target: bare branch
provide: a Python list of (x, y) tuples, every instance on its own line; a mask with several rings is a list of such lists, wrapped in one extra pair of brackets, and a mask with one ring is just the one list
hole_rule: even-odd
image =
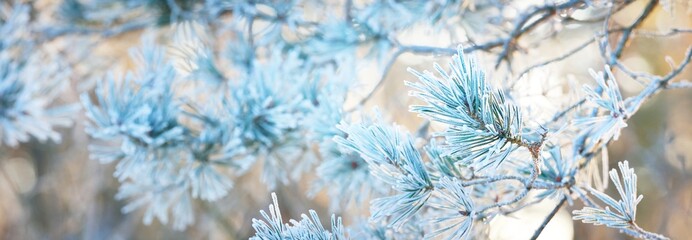
[(687, 49), (685, 56), (679, 65), (666, 75), (661, 77), (654, 78), (652, 82), (638, 95), (632, 99), (629, 103), (628, 114), (627, 118), (631, 117), (631, 115), (638, 111), (641, 106), (645, 100), (649, 98), (658, 92), (662, 89), (667, 88), (667, 86), (671, 80), (682, 72), (685, 67), (689, 64), (692, 59), (692, 47)]
[(484, 207), (479, 209), (477, 212), (481, 213), (494, 208), (498, 208), (504, 206), (519, 202), (521, 200), (525, 197), (527, 196), (529, 190), (527, 189), (523, 189), (522, 191), (513, 198), (509, 200), (495, 203)]
[(386, 64), (384, 68), (381, 76), (379, 80), (373, 89), (352, 108), (348, 110), (345, 111), (348, 112), (352, 112), (356, 110), (361, 106), (365, 104), (368, 100), (372, 98), (376, 91), (384, 84), (384, 80), (385, 80), (389, 73), (391, 68), (401, 54), (405, 52), (401, 49), (398, 49), (392, 56)]
[(542, 67), (550, 64), (556, 62), (563, 60), (573, 55), (582, 50), (588, 46), (592, 43), (595, 42), (596, 38), (593, 38), (588, 40), (569, 51), (555, 58), (550, 59), (533, 65), (527, 68), (521, 72), (512, 84), (512, 88), (516, 83), (519, 79), (520, 79), (526, 74), (532, 70), (536, 68)]
[[(457, 50), (454, 48), (449, 48), (435, 47), (427, 46), (407, 45), (403, 45), (399, 47), (400, 51), (405, 52), (409, 52), (415, 54), (424, 54), (443, 55), (447, 55), (451, 56), (452, 55), (457, 54)], [(463, 50), (466, 52), (466, 49)]]
[(536, 240), (547, 225), (556, 214), (562, 206), (563, 206), (567, 199), (567, 197), (563, 197), (560, 201), (544, 220), (540, 227), (536, 230), (531, 238), (531, 240)]
[(581, 98), (580, 100), (575, 103), (571, 105), (567, 108), (562, 111), (559, 112), (554, 115), (550, 122), (555, 122), (566, 115), (569, 112), (575, 109), (586, 102), (586, 98)]
[(39, 42), (46, 42), (65, 35), (75, 34), (78, 35), (86, 35), (95, 34), (100, 35), (103, 37), (112, 37), (120, 35), (128, 32), (140, 30), (145, 28), (151, 26), (151, 23), (147, 21), (135, 21), (131, 22), (125, 23), (124, 24), (110, 28), (100, 29), (75, 26), (67, 26), (60, 28), (49, 28), (42, 31), (42, 36)]
[(635, 31), (636, 36), (637, 35), (649, 37), (668, 37), (679, 34), (692, 34), (692, 29), (671, 28), (671, 29), (665, 32), (657, 32), (641, 30)]
[(633, 30), (639, 26), (640, 26), (643, 21), (648, 17), (658, 2), (657, 0), (651, 0), (646, 6), (643, 11), (641, 15), (629, 26), (624, 29), (621, 36), (616, 45), (615, 51), (611, 53), (609, 61), (608, 60), (609, 65), (615, 65), (615, 62), (620, 58), (626, 44), (629, 40)]
[[(548, 4), (541, 6), (533, 7), (520, 15), (515, 24), (508, 37), (503, 40), (502, 45), (502, 51), (499, 55), (495, 65), (495, 69), (498, 68), (502, 60), (508, 60), (510, 54), (516, 41), (524, 34), (537, 26), (542, 22), (552, 17), (559, 11), (575, 7), (584, 3), (583, 0), (571, 0), (558, 5)], [(539, 15), (541, 17), (527, 25), (528, 21)]]
[(665, 87), (668, 89), (685, 88), (692, 88), (692, 82), (686, 81), (679, 81), (681, 82), (670, 83)]
[(638, 226), (636, 223), (632, 223), (632, 227), (634, 230), (634, 234), (627, 232), (629, 231), (623, 231), (635, 237), (645, 239), (661, 240), (670, 239), (660, 234), (649, 232), (647, 231)]

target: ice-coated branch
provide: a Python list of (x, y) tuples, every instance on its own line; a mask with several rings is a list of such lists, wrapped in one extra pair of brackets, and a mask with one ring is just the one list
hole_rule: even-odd
[(358, 124), (340, 124), (339, 128), (345, 133), (345, 137), (339, 136), (335, 137), (335, 141), (348, 149), (361, 155), (366, 162), (373, 175), (393, 187), (399, 194), (374, 199), (371, 204), (372, 220), (379, 221), (388, 219), (389, 225), (396, 228), (401, 227), (404, 223), (421, 209), (431, 195), (434, 186), (425, 168), (419, 151), (414, 147), (412, 138), (409, 133), (404, 133), (395, 126), (384, 125), (378, 121), (373, 123), (368, 121)]
[(557, 57), (538, 63), (528, 67), (517, 75), (517, 79), (513, 82), (516, 83), (518, 79), (519, 79), (534, 69), (541, 67), (543, 67), (552, 63), (561, 61), (567, 58), (584, 49), (588, 46), (594, 42), (595, 42), (596, 38), (592, 38), (588, 40), (587, 40), (561, 55)]
[(584, 4), (584, 1), (580, 0), (571, 0), (560, 4), (550, 3), (540, 6), (535, 6), (520, 14), (515, 23), (507, 38), (502, 41), (502, 50), (497, 59), (495, 65), (495, 69), (497, 69), (503, 60), (508, 60), (511, 53), (515, 47), (519, 37), (531, 30), (537, 26), (540, 26), (540, 23), (547, 20), (562, 10), (572, 8), (580, 4)]
[[(621, 129), (627, 126), (626, 121), (630, 113), (626, 108), (620, 92), (619, 87), (609, 67), (605, 66), (605, 72), (600, 72), (590, 71), (592, 76), (596, 81), (599, 86), (595, 89), (587, 85), (583, 87), (587, 95), (586, 99), (591, 103), (608, 112), (608, 115), (599, 116), (593, 115), (575, 119), (574, 124), (582, 128), (577, 138), (578, 140), (575, 147), (579, 150), (583, 150), (590, 151), (601, 144), (604, 144), (612, 140), (616, 140), (619, 138)], [(603, 95), (598, 91), (603, 90)]]
[(317, 214), (314, 210), (309, 210), (310, 216), (304, 214), (300, 216), (302, 220), (298, 221), (291, 219), (288, 223), (284, 223), (279, 207), (277, 198), (275, 193), (272, 193), (272, 198), (273, 204), (269, 204), (269, 214), (263, 210), (260, 210), (260, 214), (263, 216), (264, 220), (252, 219), (252, 226), (257, 233), (249, 239), (256, 240), (274, 240), (297, 239), (334, 240), (343, 240), (348, 239), (342, 223), (341, 217), (331, 216), (331, 230), (326, 230), (323, 226)]
[(655, 0), (650, 0), (647, 4), (641, 14), (635, 20), (635, 21), (624, 29), (620, 38), (617, 42), (614, 51), (610, 54), (610, 58), (607, 62), (611, 65), (615, 65), (615, 63), (621, 56), (626, 44), (630, 39), (630, 35), (632, 34), (633, 30), (640, 26), (645, 19), (650, 16), (651, 13), (659, 1)]
[(438, 65), (434, 65), (441, 79), (426, 70), (422, 73), (412, 69), (408, 69), (421, 81), (416, 83), (409, 82), (405, 83), (413, 89), (410, 94), (426, 102), (428, 106), (411, 106), (410, 111), (418, 113), (422, 116), (450, 126), (445, 132), (437, 134), (445, 137), (447, 143), (441, 147), (445, 150), (442, 155), (462, 155), (465, 163), (474, 165), (478, 169), (483, 169), (489, 166), (499, 166), (512, 151), (519, 147), (527, 147), (536, 159), (541, 143), (537, 142), (530, 142), (522, 137), (523, 128), (522, 115), (518, 107), (506, 100), (503, 92), (491, 86), (485, 78), (485, 73), (477, 63), (475, 59), (464, 55), (461, 46), (449, 66), (450, 74)]
[[(0, 11), (5, 10), (7, 15), (5, 20), (0, 14), (0, 59), (0, 146), (17, 147), (20, 143), (27, 142), (33, 138), (43, 142), (50, 140), (59, 143), (63, 137), (55, 129), (72, 126), (72, 115), (80, 106), (73, 104), (66, 104), (55, 106), (56, 101), (67, 86), (71, 71), (65, 64), (58, 59), (54, 59), (36, 48), (32, 39), (24, 32), (30, 28), (30, 8), (26, 5), (18, 5), (10, 9), (4, 9), (4, 6), (0, 5)], [(47, 58), (50, 63), (41, 62)]]
[(437, 235), (446, 234), (448, 239), (466, 239), (470, 234), (474, 219), (477, 214), (473, 201), (460, 181), (455, 178), (443, 177), (438, 184), (439, 185), (434, 194), (439, 201), (431, 202), (429, 206), (442, 212), (439, 217), (435, 217), (430, 220), (432, 224), (438, 226), (435, 230), (426, 235), (426, 239), (434, 239)]
[(567, 200), (567, 197), (563, 197), (559, 202), (548, 215), (544, 220), (537, 230), (534, 233), (531, 238), (531, 240), (536, 240), (551, 220), (557, 213)]
[[(260, 178), (271, 188), (297, 180), (313, 169), (317, 177), (309, 196), (324, 190), (329, 196), (333, 207), (350, 214), (349, 207), (371, 202), (371, 221), (365, 221), (380, 239), (483, 238), (484, 222), (495, 216), (509, 214), (549, 198), (561, 200), (533, 235), (535, 239), (562, 206), (578, 198), (588, 206), (574, 217), (589, 222), (613, 226), (636, 237), (659, 239), (665, 237), (644, 231), (634, 221), (636, 204), (641, 200), (631, 186), (636, 177), (626, 163), (620, 167), (624, 180), (610, 174), (622, 198), (618, 202), (592, 189), (592, 193), (609, 206), (601, 210), (586, 193), (582, 174), (593, 157), (619, 136), (627, 121), (648, 99), (662, 89), (691, 88), (690, 82), (673, 82), (691, 62), (692, 50), (663, 77), (628, 69), (619, 59), (634, 36), (665, 37), (692, 32), (688, 29), (673, 29), (658, 34), (638, 30), (654, 14), (659, 1), (650, 0), (632, 24), (610, 29), (611, 15), (634, 1), (565, 0), (534, 4), (505, 4), (513, 1), (347, 1), (333, 5), (315, 1), (256, 1), (104, 0), (98, 1), (68, 0), (59, 8), (62, 25), (46, 25), (30, 32), (39, 44), (63, 42), (56, 38), (85, 35), (80, 40), (96, 39), (94, 46), (106, 37), (169, 25), (200, 27), (190, 35), (209, 35), (209, 48), (202, 36), (189, 45), (165, 42), (167, 31), (157, 32), (163, 44), (171, 44), (172, 56), (159, 49), (137, 56), (146, 61), (135, 63), (137, 70), (120, 79), (112, 75), (96, 84), (96, 91), (82, 94), (82, 102), (88, 119), (87, 132), (93, 140), (89, 147), (90, 156), (105, 162), (116, 162), (115, 175), (121, 183), (116, 199), (129, 200), (122, 212), (142, 209), (146, 225), (156, 220), (180, 230), (194, 222), (193, 200), (200, 199), (206, 205), (228, 196), (236, 178), (256, 162), (263, 162)], [(586, 97), (555, 111), (547, 125), (565, 124), (566, 134), (546, 128), (544, 132), (534, 131), (536, 107), (512, 96), (514, 89), (493, 86), (476, 59), (465, 54), (478, 51), (491, 56), (496, 70), (505, 61), (511, 73), (497, 71), (494, 79), (515, 78), (510, 65), (512, 56), (537, 45), (519, 46), (530, 37), (562, 39), (575, 26), (582, 30), (586, 23), (602, 23), (604, 30), (553, 57), (528, 65), (516, 77), (523, 78), (533, 70), (565, 60), (599, 42), (607, 66), (604, 72), (591, 72), (597, 84), (585, 87)], [(43, 113), (61, 110), (46, 107), (55, 98), (22, 76), (32, 64), (7, 55), (6, 46), (23, 46), (25, 38), (15, 42), (15, 34), (27, 18), (14, 17), (0, 21), (0, 143), (13, 146), (32, 137), (39, 139), (60, 139), (54, 127), (62, 126), (66, 119), (44, 119)], [(452, 57), (448, 69), (435, 64), (435, 72), (409, 70), (418, 80), (406, 83), (422, 104), (409, 109), (426, 118), (418, 134), (410, 135), (400, 127), (369, 120), (353, 124), (350, 119), (385, 86), (386, 77), (394, 75), (394, 65), (406, 55)], [(256, 239), (347, 239), (340, 218), (331, 217), (332, 230), (324, 229), (314, 211), (285, 223), (279, 209), (275, 193), (269, 212), (261, 211), (263, 220), (252, 219)], [(373, 78), (374, 87), (360, 99), (346, 101), (352, 82), (360, 77), (360, 68), (376, 63), (382, 66)], [(646, 89), (636, 96), (623, 101), (613, 67), (646, 84)], [(451, 38), (435, 46), (404, 39), (406, 30), (442, 31)], [(563, 157), (559, 149), (571, 149), (575, 156)], [(228, 225), (219, 212), (214, 212), (222, 225)], [(357, 104), (344, 112), (345, 101)], [(578, 15), (595, 15), (595, 19), (579, 19)], [(169, 63), (168, 58), (182, 62), (181, 66)], [(609, 39), (610, 33), (621, 33), (614, 39)], [(484, 30), (475, 32), (476, 22)], [(447, 129), (438, 131), (438, 122)], [(427, 158), (419, 152), (426, 148)], [(462, 43), (465, 47), (449, 47)]]
[(656, 77), (636, 96), (627, 100), (627, 107), (629, 112), (633, 113), (637, 112), (645, 100), (649, 98), (663, 89), (667, 88), (670, 83), (670, 81), (679, 75), (692, 60), (692, 47), (689, 47), (686, 52), (683, 58), (678, 66), (673, 68), (669, 73), (664, 76)]
[(605, 194), (594, 189), (590, 189), (591, 193), (607, 205), (605, 208), (586, 207), (580, 210), (573, 211), (575, 220), (580, 220), (585, 223), (591, 223), (597, 225), (603, 225), (613, 228), (620, 229), (636, 237), (647, 239), (668, 239), (661, 235), (645, 231), (635, 224), (636, 216), (637, 206), (644, 196), (637, 194), (637, 176), (634, 172), (634, 169), (630, 168), (628, 161), (618, 163), (619, 168), (622, 175), (622, 181), (618, 172), (614, 169), (610, 171), (610, 177), (620, 196), (620, 200), (616, 200)]

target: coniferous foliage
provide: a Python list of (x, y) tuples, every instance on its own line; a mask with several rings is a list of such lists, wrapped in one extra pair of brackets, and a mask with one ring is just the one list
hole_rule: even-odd
[[(92, 101), (87, 93), (82, 96), (82, 101), (91, 121), (87, 131), (94, 139), (104, 140), (104, 144), (90, 146), (91, 157), (106, 163), (117, 161), (115, 176), (122, 182), (117, 198), (133, 200), (122, 209), (126, 213), (143, 206), (148, 207), (143, 221), (148, 224), (155, 218), (164, 223), (168, 222), (170, 210), (174, 216), (174, 227), (183, 228), (193, 221), (191, 202), (191, 197), (214, 200), (224, 196), (232, 185), (231, 181), (216, 171), (214, 164), (228, 161), (222, 158), (215, 159), (210, 156), (214, 152), (207, 150), (223, 144), (223, 133), (210, 133), (203, 130), (198, 133), (182, 124), (179, 118), (182, 102), (173, 95), (174, 85), (177, 84), (174, 70), (163, 58), (162, 49), (149, 45), (138, 53), (143, 61), (140, 65), (144, 66), (135, 73), (129, 73), (124, 79), (116, 81), (112, 76), (100, 82), (96, 90), (96, 100)], [(200, 149), (190, 149), (189, 146), (200, 146)], [(214, 144), (204, 144), (209, 140)]]
[[(629, 168), (629, 163), (625, 161), (618, 164), (623, 177), (622, 182), (616, 170), (610, 170), (610, 177), (618, 191), (619, 195), (621, 196), (621, 200), (616, 201), (612, 198), (600, 192), (593, 190), (591, 193), (608, 205), (605, 210), (587, 207), (582, 210), (575, 211), (575, 219), (582, 220), (587, 223), (593, 223), (597, 225), (606, 225), (610, 227), (621, 228), (628, 228), (636, 219), (636, 205), (642, 200), (643, 196), (636, 194), (636, 183), (637, 177), (634, 173), (633, 169)], [(611, 206), (615, 212), (610, 210)]]
[(293, 220), (289, 220), (290, 223), (284, 223), (275, 193), (272, 193), (273, 204), (269, 204), (269, 215), (263, 210), (259, 211), (265, 220), (252, 219), (252, 225), (257, 234), (249, 239), (268, 239), (272, 240), (295, 239), (339, 240), (343, 239), (347, 239), (342, 222), (341, 217), (336, 217), (332, 214), (331, 221), (331, 230), (325, 230), (319, 218), (314, 210), (310, 210), (310, 217), (303, 214), (300, 221)]
[(406, 83), (414, 89), (411, 94), (427, 102), (430, 106), (412, 106), (411, 111), (416, 112), (432, 120), (447, 124), (451, 127), (439, 136), (445, 136), (446, 142), (444, 155), (462, 156), (462, 162), (477, 169), (483, 169), (491, 165), (498, 166), (515, 149), (520, 146), (528, 146), (532, 144), (521, 138), (523, 130), (522, 116), (520, 110), (510, 102), (506, 100), (503, 92), (492, 87), (485, 79), (485, 73), (477, 63), (475, 59), (464, 56), (461, 46), (450, 67), (451, 74), (435, 63), (435, 68), (443, 80), (438, 79), (427, 71), (422, 74), (414, 70), (408, 70), (420, 79), (421, 83)]
[(644, 231), (636, 223), (636, 216), (637, 206), (644, 196), (637, 194), (637, 176), (634, 172), (634, 169), (630, 168), (628, 161), (618, 163), (619, 168), (622, 175), (622, 180), (615, 169), (610, 171), (610, 177), (620, 196), (620, 200), (616, 200), (606, 194), (590, 188), (591, 193), (607, 205), (605, 208), (586, 207), (581, 210), (573, 211), (575, 220), (581, 220), (586, 223), (592, 223), (596, 225), (605, 225), (609, 227), (623, 229), (621, 230), (631, 232), (634, 236), (647, 239), (666, 238), (657, 234)]
[(628, 117), (627, 109), (625, 108), (619, 88), (610, 69), (606, 66), (605, 73), (601, 72), (597, 73), (590, 69), (590, 74), (598, 83), (598, 89), (602, 91), (603, 95), (587, 85), (584, 86), (584, 90), (587, 95), (588, 101), (608, 111), (608, 115), (600, 116), (587, 117), (575, 119), (575, 124), (585, 127), (580, 134), (582, 138), (588, 138), (586, 145), (581, 147), (584, 149), (593, 149), (594, 145), (600, 143), (605, 143), (619, 138), (621, 129), (627, 126), (625, 119)]
[(65, 88), (69, 73), (59, 62), (39, 67), (39, 58), (47, 57), (36, 50), (26, 32), (29, 27), (29, 10), (27, 6), (19, 5), (13, 8), (5, 9), (4, 6), (0, 6), (6, 15), (0, 15), (0, 58), (0, 144), (15, 147), (22, 142), (26, 142), (33, 138), (43, 141), (50, 140), (59, 142), (62, 136), (56, 131), (56, 127), (67, 127), (72, 125), (72, 121), (68, 115), (76, 110), (77, 105), (52, 106), (51, 104)]
[(352, 125), (340, 125), (340, 129), (346, 134), (346, 138), (337, 136), (335, 141), (349, 149), (360, 154), (367, 163), (372, 174), (401, 193), (397, 195), (379, 198), (372, 201), (371, 205), (372, 219), (378, 221), (391, 217), (390, 225), (398, 228), (405, 221), (417, 212), (425, 204), (433, 190), (432, 183), (424, 167), (421, 155), (414, 146), (412, 137), (408, 134), (403, 133), (395, 127), (383, 125), (381, 123), (365, 121), (364, 123)]
[[(97, 84), (94, 101), (87, 93), (81, 97), (91, 123), (86, 130), (93, 138), (104, 142), (89, 146), (92, 157), (106, 163), (117, 161), (115, 176), (123, 183), (116, 198), (132, 200), (122, 209), (126, 213), (141, 207), (147, 208), (143, 221), (148, 224), (155, 218), (165, 224), (172, 217), (174, 227), (181, 230), (193, 222), (192, 199), (215, 201), (226, 196), (233, 185), (232, 177), (242, 175), (252, 164), (262, 161), (264, 171), (262, 179), (272, 189), (276, 183), (286, 183), (291, 179), (297, 179), (313, 163), (309, 161), (297, 162), (307, 147), (308, 141), (300, 140), (300, 136), (312, 130), (302, 127), (318, 106), (315, 104), (321, 96), (313, 80), (305, 75), (308, 71), (293, 54), (282, 55), (272, 54), (268, 63), (259, 63), (237, 81), (208, 82), (195, 82), (200, 91), (211, 84), (220, 86), (220, 90), (203, 99), (195, 99), (184, 90), (191, 80), (175, 70), (166, 53), (150, 39), (145, 39), (143, 48), (132, 53), (140, 68), (117, 81), (111, 76)], [(204, 65), (197, 63), (189, 67), (187, 77), (208, 77), (214, 75), (198, 73), (211, 70), (214, 64)], [(303, 82), (296, 85), (282, 79), (288, 76)], [(292, 65), (281, 64), (284, 60), (296, 63)], [(202, 61), (211, 61), (208, 55)]]
[[(61, 141), (60, 128), (70, 127), (78, 111), (84, 113), (85, 148), (90, 158), (112, 166), (118, 190), (107, 198), (123, 202), (122, 213), (140, 212), (146, 225), (158, 222), (179, 232), (215, 221), (233, 238), (268, 239), (489, 239), (496, 221), (543, 202), (559, 202), (530, 238), (536, 239), (563, 205), (584, 204), (584, 209), (572, 211), (572, 219), (603, 226), (643, 239), (667, 239), (637, 225), (637, 207), (644, 197), (637, 193), (637, 176), (628, 161), (618, 162), (619, 171), (609, 169), (608, 145), (625, 137), (630, 120), (652, 96), (666, 90), (692, 87), (691, 83), (679, 80), (692, 60), (692, 46), (679, 63), (667, 58), (671, 70), (660, 76), (628, 68), (622, 54), (638, 35), (664, 38), (692, 31), (674, 28), (664, 33), (641, 31), (642, 25), (659, 8), (677, 14), (677, 3), (642, 0), (641, 12), (627, 25), (611, 19), (635, 1), (592, 1), (574, 0), (535, 2), (500, 0), (474, 1), (449, 0), (421, 1), (223, 0), (63, 0), (47, 8), (50, 16), (36, 16), (43, 4), (0, 3), (0, 146), (14, 148), (33, 139)], [(121, 72), (109, 65), (106, 71), (78, 75), (80, 84), (72, 84), (72, 67), (88, 60), (68, 58), (82, 41), (109, 44), (105, 39), (141, 32), (142, 37)], [(569, 73), (587, 75), (582, 88), (571, 88), (550, 76), (550, 81), (536, 83), (535, 71), (589, 49), (596, 44), (600, 71), (570, 67)], [(261, 189), (281, 193), (284, 212), (279, 208), (277, 194), (272, 193), (268, 210), (253, 211), (255, 218), (242, 213), (227, 217), (217, 206), (229, 206), (235, 213), (240, 202), (253, 202), (251, 177), (261, 183)], [(398, 110), (379, 107), (369, 116), (370, 103), (391, 78), (407, 92), (387, 92), (387, 102), (413, 102), (404, 113), (420, 117), (402, 120), (390, 115)], [(297, 194), (328, 203), (331, 218), (323, 223), (321, 206), (315, 206), (297, 220), (287, 218), (292, 198), (284, 198), (287, 186)], [(553, 58), (537, 45), (565, 32), (582, 34), (588, 29), (588, 41)], [(399, 58), (424, 55), (449, 63), (416, 66)], [(79, 93), (81, 104), (64, 104), (60, 94), (69, 90)], [(440, 46), (420, 45), (418, 35), (430, 34)], [(616, 199), (605, 194), (609, 177), (620, 198)], [(402, 61), (408, 71), (404, 77), (391, 75)], [(642, 89), (627, 91), (630, 79), (645, 85)], [(88, 46), (85, 54), (96, 59), (100, 56)], [(61, 42), (68, 46), (59, 52), (54, 50)], [(237, 231), (236, 224), (254, 232)], [(420, 123), (416, 132), (405, 128)], [(530, 100), (532, 94), (541, 96), (541, 101)]]

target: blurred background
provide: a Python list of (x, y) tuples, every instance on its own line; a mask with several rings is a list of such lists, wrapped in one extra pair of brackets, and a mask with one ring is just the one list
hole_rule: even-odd
[[(0, 147), (0, 239), (246, 239), (254, 234), (250, 219), (259, 217), (258, 211), (269, 206), (270, 192), (260, 181), (261, 165), (257, 165), (247, 173), (235, 180), (235, 186), (226, 197), (214, 203), (196, 201), (195, 206), (195, 223), (185, 231), (176, 231), (155, 221), (149, 226), (142, 224), (142, 210), (127, 215), (120, 212), (125, 202), (113, 199), (119, 184), (113, 176), (114, 164), (104, 165), (89, 159), (87, 149), (90, 140), (84, 131), (85, 118), (80, 110), (73, 127), (59, 130), (63, 137), (62, 143), (29, 141), (16, 148)], [(609, 147), (610, 168), (615, 168), (618, 161), (629, 160), (639, 177), (639, 192), (645, 196), (638, 209), (637, 221), (641, 227), (677, 239), (687, 239), (692, 233), (692, 161), (692, 89), (665, 90), (650, 99), (629, 122), (621, 137)], [(66, 36), (42, 43), (40, 49), (65, 57), (73, 69), (70, 79), (70, 88), (60, 97), (59, 102), (78, 102), (78, 95), (94, 86), (95, 80), (110, 72), (120, 74), (133, 67), (127, 49), (138, 46), (145, 31), (166, 32), (166, 27), (156, 30), (134, 30), (108, 38), (86, 35)], [(569, 83), (593, 83), (586, 69), (602, 69), (603, 64), (597, 44), (593, 44), (573, 56), (530, 73), (518, 82), (522, 104), (558, 109), (551, 96), (571, 93), (574, 89)], [(376, 89), (374, 96), (362, 109), (370, 109), (376, 105), (386, 113), (386, 117), (414, 132), (423, 122), (407, 109), (413, 103), (403, 82), (414, 80), (405, 68), (430, 69), (434, 61), (445, 63), (448, 57), (422, 56), (405, 53), (394, 62), (382, 86)], [(669, 57), (678, 63), (692, 43), (692, 33), (661, 36), (636, 35), (629, 43), (621, 59), (630, 68), (659, 75), (667, 73), (671, 68), (664, 58)], [(602, 25), (560, 26), (570, 30), (540, 41), (530, 52), (514, 55), (513, 69), (522, 69), (542, 59), (550, 59), (590, 38)], [(563, 207), (544, 232), (540, 239), (628, 239), (626, 235), (605, 227), (594, 226), (571, 220), (571, 211), (583, 207), (578, 203), (573, 206)], [(328, 219), (329, 201), (323, 192), (314, 198), (305, 197), (314, 176), (306, 176), (299, 182), (279, 186), (276, 190), (285, 219), (296, 218), (311, 208), (321, 214), (323, 220)], [(495, 218), (491, 223), (491, 239), (527, 239), (557, 202), (545, 202), (506, 217)], [(683, 6), (669, 13), (658, 6), (639, 28), (653, 32), (665, 32), (673, 28), (692, 29), (692, 17)], [(356, 89), (348, 96), (351, 106), (373, 89), (381, 74), (383, 65), (359, 66)], [(400, 39), (420, 45), (448, 46), (448, 38), (423, 27), (418, 27), (402, 32)], [(638, 1), (614, 15), (611, 21), (615, 24), (628, 25), (641, 11), (647, 1)], [(643, 85), (616, 71), (616, 77), (625, 96), (634, 95), (643, 89)], [(34, 1), (39, 11), (35, 17), (51, 21), (51, 11), (59, 7), (54, 1)], [(481, 52), (476, 54), (489, 70), (493, 63), (494, 56)], [(367, 206), (362, 206), (361, 212), (342, 213), (346, 219), (346, 227), (358, 215), (367, 212)], [(692, 67), (688, 67), (678, 78), (692, 80)], [(489, 77), (505, 75), (501, 72), (491, 72)], [(441, 130), (440, 126), (433, 125), (433, 130)]]

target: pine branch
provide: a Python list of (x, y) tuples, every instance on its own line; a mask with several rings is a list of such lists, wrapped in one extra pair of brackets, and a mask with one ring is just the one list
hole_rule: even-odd
[(580, 220), (585, 223), (592, 223), (596, 225), (601, 225), (622, 230), (626, 233), (639, 238), (650, 239), (669, 239), (661, 235), (648, 232), (636, 225), (636, 212), (638, 203), (642, 200), (643, 196), (636, 193), (637, 189), (637, 176), (629, 165), (628, 161), (618, 163), (622, 178), (622, 182), (619, 175), (615, 169), (611, 170), (610, 177), (620, 196), (620, 200), (616, 200), (605, 194), (594, 189), (590, 189), (590, 192), (607, 205), (604, 209), (591, 207), (586, 207), (581, 210), (572, 211), (574, 215), (573, 219)]
[(516, 147), (524, 147), (529, 149), (535, 161), (538, 155), (542, 142), (530, 142), (522, 138), (520, 133), (523, 131), (521, 111), (510, 102), (505, 100), (504, 93), (495, 89), (486, 82), (484, 71), (476, 64), (476, 60), (465, 56), (461, 46), (450, 64), (450, 75), (436, 64), (435, 68), (443, 79), (439, 79), (431, 73), (426, 71), (422, 73), (409, 69), (420, 81), (419, 83), (405, 82), (415, 90), (409, 94), (421, 99), (426, 102), (429, 106), (411, 106), (410, 111), (419, 113), (420, 115), (435, 121), (447, 124), (449, 128), (445, 132), (437, 134), (446, 138), (448, 144), (441, 146), (446, 150), (443, 155), (466, 153), (463, 162), (475, 165), (479, 169), (483, 169), (493, 164), (497, 167)]

